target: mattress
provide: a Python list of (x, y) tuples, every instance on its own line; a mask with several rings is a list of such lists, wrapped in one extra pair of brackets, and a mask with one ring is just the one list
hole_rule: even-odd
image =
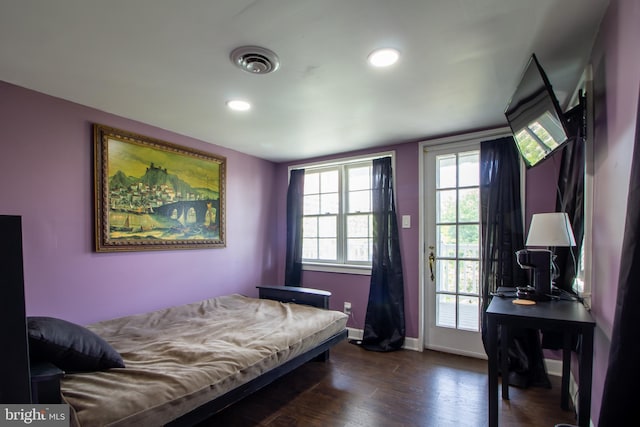
[(60, 383), (64, 401), (71, 406), (72, 423), (82, 426), (100, 426), (161, 425), (176, 418), (303, 353), (345, 329), (347, 316), (340, 312), (237, 295), (229, 295), (143, 314), (124, 317), (92, 324), (87, 327), (106, 340), (121, 354), (126, 366), (101, 372), (67, 374)]

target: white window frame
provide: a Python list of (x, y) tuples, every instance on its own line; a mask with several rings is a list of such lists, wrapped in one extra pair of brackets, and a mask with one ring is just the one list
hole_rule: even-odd
[[(329, 168), (353, 165), (383, 157), (391, 157), (393, 174), (394, 192), (395, 194), (395, 151), (384, 151), (365, 155), (342, 158), (338, 158), (330, 160), (292, 165), (288, 167), (289, 177), (291, 170), (297, 169), (303, 169), (307, 170)], [(367, 275), (371, 275), (371, 263), (355, 262), (347, 263), (315, 262), (305, 261), (303, 258), (302, 263), (303, 270), (352, 274)], [(344, 227), (339, 224), (345, 221), (347, 213), (340, 211), (339, 216), (338, 235), (339, 247), (344, 247), (345, 232)], [(341, 192), (340, 197), (342, 206), (345, 206), (346, 191), (346, 187), (341, 187)]]

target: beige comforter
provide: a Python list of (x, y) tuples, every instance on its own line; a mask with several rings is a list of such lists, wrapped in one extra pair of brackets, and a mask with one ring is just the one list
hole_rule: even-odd
[(248, 381), (315, 346), (346, 327), (347, 316), (340, 312), (231, 295), (139, 315), (125, 317), (93, 324), (88, 327), (107, 341), (122, 355), (126, 368), (93, 373), (70, 374), (65, 376), (61, 385), (63, 397), (71, 406), (72, 417), (80, 426), (130, 425), (145, 426), (163, 424)]

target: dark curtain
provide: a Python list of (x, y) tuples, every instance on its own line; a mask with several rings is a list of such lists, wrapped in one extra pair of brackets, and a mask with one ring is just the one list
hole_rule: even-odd
[(576, 242), (576, 247), (555, 247), (556, 262), (560, 275), (556, 281), (556, 286), (568, 292), (572, 292), (573, 283), (576, 276), (584, 234), (584, 196), (585, 154), (583, 124), (584, 124), (583, 115), (585, 111), (582, 104), (566, 113), (569, 134), (573, 136), (569, 143), (563, 148), (562, 161), (558, 179), (558, 195), (556, 205), (556, 212), (567, 212), (573, 229)]
[(405, 340), (404, 287), (397, 221), (394, 203), (391, 157), (384, 157), (373, 161), (372, 185), (373, 219), (373, 249), (371, 278), (369, 296), (365, 319), (363, 339), (360, 345), (365, 349), (375, 351), (390, 351), (400, 349)]
[(287, 195), (287, 234), (286, 247), (285, 270), (285, 286), (301, 286), (302, 264), (302, 228), (303, 208), (304, 186), (304, 169), (291, 170), (289, 185)]
[[(562, 151), (561, 165), (558, 176), (558, 187), (556, 203), (556, 212), (567, 212), (571, 223), (576, 243), (575, 247), (554, 247), (555, 262), (558, 268), (559, 276), (554, 282), (557, 287), (569, 293), (574, 293), (572, 288), (576, 275), (584, 238), (584, 186), (585, 164), (584, 130), (584, 107), (582, 103), (565, 114), (569, 134), (571, 138)], [(543, 330), (542, 348), (551, 349), (561, 349), (563, 345), (563, 335), (559, 332), (547, 330)], [(579, 343), (578, 338), (574, 336), (572, 346), (576, 350)]]
[(640, 339), (638, 339), (638, 326), (640, 322), (640, 285), (639, 281), (640, 275), (640, 159), (640, 98), (636, 123), (636, 136), (630, 178), (625, 228), (619, 277), (616, 311), (614, 320), (608, 367), (604, 386), (601, 410), (598, 424), (600, 427), (640, 425), (640, 412), (637, 407), (636, 387), (640, 382)]
[[(520, 185), (520, 166), (519, 155), (512, 136), (481, 143), (480, 162), (480, 184), (482, 255), (483, 266), (481, 279), (483, 312), (482, 325), (482, 338), (486, 348), (486, 312), (492, 293), (499, 287), (509, 287), (525, 285), (527, 280), (524, 270), (517, 264), (515, 252), (524, 248), (524, 241)], [(551, 387), (544, 365), (538, 330), (511, 328), (509, 336), (509, 367), (508, 380), (511, 385), (521, 387), (536, 386)]]

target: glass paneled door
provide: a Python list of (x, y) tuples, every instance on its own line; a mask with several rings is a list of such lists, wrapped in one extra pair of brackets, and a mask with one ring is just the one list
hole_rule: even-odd
[(426, 332), (425, 347), (433, 349), (486, 358), (480, 335), (480, 228), (479, 143), (468, 143), (428, 147), (425, 153), (425, 211), (426, 215), (425, 260)]

